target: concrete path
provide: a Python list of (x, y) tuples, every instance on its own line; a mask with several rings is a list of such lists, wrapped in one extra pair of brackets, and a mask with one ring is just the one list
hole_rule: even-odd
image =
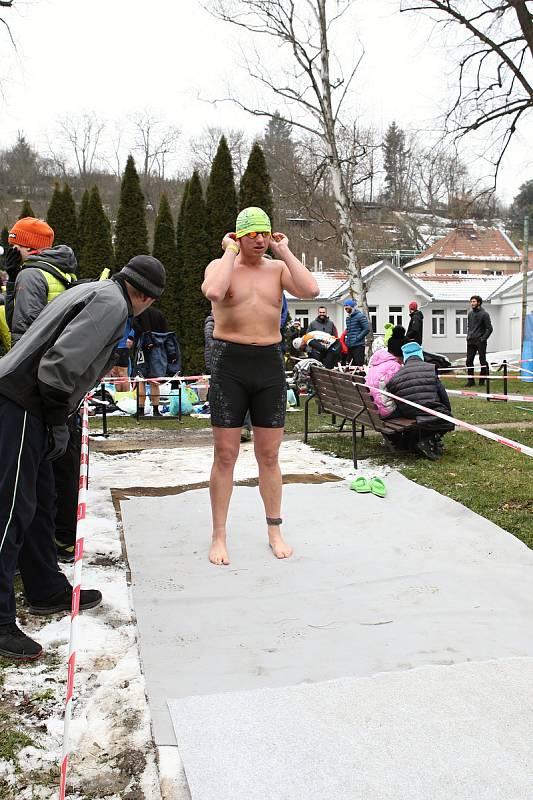
[[(346, 482), (286, 485), (284, 511), (286, 535), (297, 550), (294, 559), (278, 563), (265, 545), (263, 515), (257, 488), (236, 487), (231, 516), (231, 566), (225, 569), (212, 567), (206, 558), (210, 516), (207, 489), (198, 489), (177, 495), (123, 500), (121, 506), (143, 662), (157, 745), (174, 745), (176, 729), (185, 768), (193, 786), (193, 800), (224, 799), (207, 780), (206, 753), (214, 754), (208, 745), (192, 759), (198, 729), (190, 720), (203, 718), (206, 699), (222, 711), (232, 704), (225, 692), (239, 692), (234, 715), (226, 720), (233, 747), (247, 741), (246, 726), (240, 726), (242, 708), (268, 690), (282, 703), (286, 687), (319, 685), (326, 698), (336, 685), (323, 682), (339, 679), (359, 680), (382, 672), (403, 675), (409, 684), (412, 669), (428, 665), (449, 666), (462, 663), (533, 656), (533, 599), (529, 590), (533, 573), (533, 553), (511, 535), (454, 502), (391, 472), (386, 478), (390, 493), (385, 500), (349, 491)], [(351, 466), (292, 443), (283, 446), (298, 452), (300, 471), (304, 454), (309, 471), (351, 474)], [(271, 800), (315, 797), (306, 785), (299, 796), (282, 783), (278, 793), (263, 793)], [(387, 798), (383, 773), (383, 793), (356, 794), (350, 770), (345, 773), (350, 798)], [(449, 716), (461, 715), (467, 693), (458, 677), (457, 700)], [(525, 704), (510, 722), (522, 736), (527, 721)], [(207, 736), (215, 748), (221, 719), (217, 711)], [(498, 794), (447, 794), (455, 799), (505, 797)], [(479, 728), (480, 763), (491, 753)], [(352, 715), (348, 724), (354, 735), (361, 721)], [(252, 797), (243, 783), (242, 794), (232, 794), (232, 800)], [(175, 700), (173, 726), (167, 708), (168, 700)], [(331, 731), (339, 727), (333, 699)], [(428, 794), (397, 794), (395, 798), (426, 798)], [(449, 770), (454, 768), (452, 748), (446, 757)], [(344, 797), (337, 793), (318, 795), (324, 800)], [(323, 730), (316, 728), (316, 745), (320, 749)], [(206, 774), (205, 786), (197, 783), (197, 774)], [(480, 686), (487, 667), (479, 666)], [(510, 698), (501, 696), (502, 713)], [(528, 798), (517, 790), (510, 798)], [(290, 458), (286, 458), (283, 471), (290, 471)], [(231, 763), (224, 764), (230, 783)], [(401, 737), (401, 718), (395, 735)], [(307, 747), (305, 736), (297, 747)], [(498, 707), (498, 691), (492, 701)]]

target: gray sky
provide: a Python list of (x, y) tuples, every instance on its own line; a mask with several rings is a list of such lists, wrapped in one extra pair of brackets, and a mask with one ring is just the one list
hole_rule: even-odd
[[(226, 103), (215, 106), (203, 100), (226, 96), (228, 84), (244, 98), (256, 98), (257, 86), (241, 67), (240, 47), (250, 45), (250, 37), (240, 33), (236, 28), (213, 19), (196, 0), (15, 0), (15, 10), (3, 12), (9, 20), (19, 53), (10, 50), (4, 34), (1, 42), (0, 73), (3, 82), (1, 146), (12, 144), (19, 129), (44, 153), (55, 137), (57, 117), (92, 111), (109, 122), (108, 137), (113, 136), (113, 125), (146, 108), (183, 132), (176, 166), (186, 167), (190, 154), (186, 145), (189, 137), (199, 133), (205, 125), (245, 129), (250, 136), (261, 131), (265, 123)], [(365, 54), (347, 104), (364, 125), (374, 124), (384, 129), (394, 119), (405, 129), (435, 130), (434, 122), (450, 91), (453, 56), (430, 39), (431, 25), (427, 17), (393, 13), (399, 4), (396, 0), (356, 0), (343, 26), (331, 43), (331, 50), (344, 64), (364, 46)], [(522, 129), (507, 158), (497, 192), (504, 201), (510, 201), (521, 183), (533, 176), (533, 166), (526, 154), (528, 130)], [(274, 70), (279, 60), (279, 49), (263, 50), (265, 64), (272, 60)], [(266, 106), (275, 109), (280, 103), (262, 93)], [(479, 160), (472, 170), (480, 175), (487, 169)]]

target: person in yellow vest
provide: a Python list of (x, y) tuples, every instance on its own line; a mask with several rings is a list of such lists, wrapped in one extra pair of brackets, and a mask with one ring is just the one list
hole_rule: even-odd
[(11, 348), (11, 337), (8, 325), (7, 324), (5, 312), (5, 287), (2, 287), (0, 294), (0, 357), (6, 353)]
[(76, 279), (77, 261), (72, 249), (65, 245), (53, 247), (54, 231), (45, 221), (31, 217), (26, 217), (17, 221), (9, 232), (8, 240), (11, 247), (6, 256), (6, 267), (9, 278), (7, 289), (6, 316), (11, 330), (12, 345), (16, 344), (46, 305), (65, 290)]

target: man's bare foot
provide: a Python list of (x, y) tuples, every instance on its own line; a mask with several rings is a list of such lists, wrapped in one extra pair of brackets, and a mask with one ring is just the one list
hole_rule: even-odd
[(214, 538), (209, 552), (209, 558), (210, 562), (216, 565), (228, 565), (230, 563), (225, 543), (225, 539)]
[(269, 544), (275, 556), (279, 559), (289, 558), (293, 554), (293, 550), (290, 546), (286, 544), (281, 534), (279, 526), (268, 526), (268, 532)]

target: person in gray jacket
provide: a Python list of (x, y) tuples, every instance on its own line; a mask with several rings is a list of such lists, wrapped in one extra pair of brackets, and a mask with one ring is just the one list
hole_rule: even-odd
[(338, 332), (336, 327), (332, 320), (328, 316), (326, 307), (322, 306), (318, 308), (318, 315), (309, 325), (306, 332), (321, 331), (329, 334), (338, 339)]
[[(0, 655), (20, 660), (37, 658), (42, 653), (42, 647), (17, 627), (13, 577), (18, 562), (30, 614), (47, 615), (71, 609), (72, 587), (58, 567), (54, 537), (55, 493), (51, 462), (65, 452), (69, 436), (66, 420), (77, 408), (87, 392), (106, 372), (129, 319), (145, 310), (164, 292), (165, 268), (156, 258), (143, 255), (134, 257), (113, 279), (77, 285), (48, 304), (18, 343), (0, 362), (0, 558)], [(103, 597), (98, 590), (81, 590), (79, 601), (82, 610), (98, 605)]]
[(484, 384), (489, 371), (486, 355), (487, 343), (488, 339), (493, 331), (490, 316), (482, 307), (482, 299), (479, 295), (475, 295), (470, 298), (471, 309), (468, 313), (467, 320), (467, 348), (466, 363), (468, 375), (468, 379), (466, 386), (475, 386), (474, 371), (474, 359), (477, 352), (480, 364), (481, 365), (479, 383), (480, 386)]
[(22, 265), (14, 284), (14, 301), (11, 305), (11, 298), (8, 294), (8, 304), (12, 310), (10, 324), (12, 339), (12, 345), (15, 345), (47, 304), (60, 294), (76, 280), (77, 260), (72, 249), (66, 245), (59, 246), (42, 250), (22, 259)]

